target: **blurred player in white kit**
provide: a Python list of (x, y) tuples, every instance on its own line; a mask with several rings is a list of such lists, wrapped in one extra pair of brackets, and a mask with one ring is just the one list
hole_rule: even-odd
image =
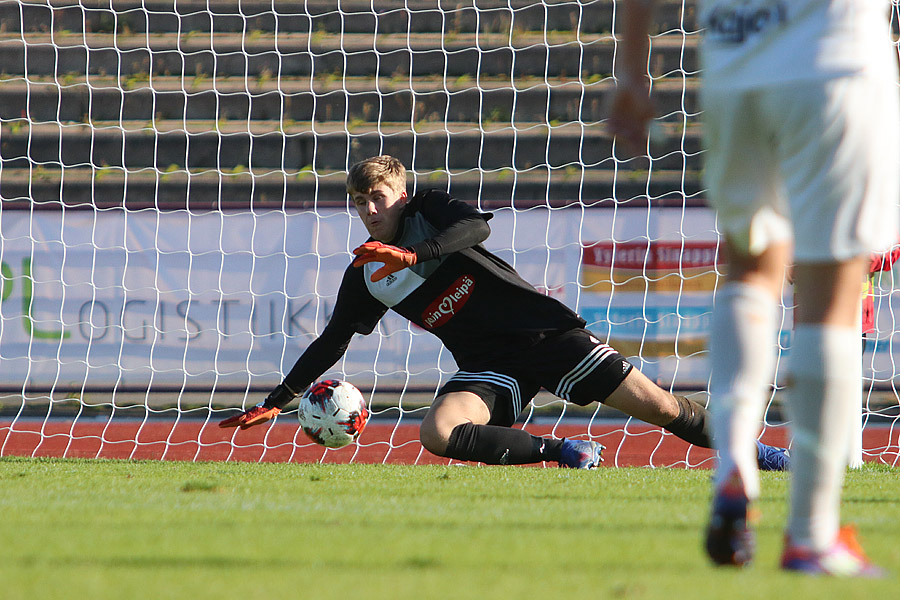
[[(794, 434), (790, 507), (781, 568), (815, 575), (880, 576), (882, 572), (863, 555), (852, 528), (840, 526), (840, 497), (847, 464), (847, 439), (858, 418), (858, 370), (847, 367), (859, 359), (859, 291), (870, 253), (883, 251), (897, 240), (900, 154), (900, 98), (898, 94), (897, 51), (890, 34), (887, 0), (700, 0), (703, 123), (706, 149), (705, 184), (725, 239), (729, 266), (725, 284), (717, 292), (710, 338), (710, 406), (719, 461), (714, 477), (714, 496), (705, 550), (716, 564), (743, 566), (754, 557), (753, 504), (760, 494), (754, 447), (766, 394), (773, 377), (785, 265), (794, 260), (795, 330), (790, 355), (789, 408)], [(622, 14), (622, 38), (609, 124), (618, 141), (633, 152), (646, 153), (648, 124), (653, 115), (647, 65), (654, 0), (626, 0)]]

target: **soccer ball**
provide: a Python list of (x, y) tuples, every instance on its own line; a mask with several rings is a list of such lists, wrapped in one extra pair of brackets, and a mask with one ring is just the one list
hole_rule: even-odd
[(358, 389), (349, 382), (337, 380), (322, 380), (311, 386), (302, 396), (299, 403), (298, 416), (302, 430), (312, 440), (318, 444), (330, 448), (341, 448), (357, 440), (367, 423), (369, 414), (364, 398)]

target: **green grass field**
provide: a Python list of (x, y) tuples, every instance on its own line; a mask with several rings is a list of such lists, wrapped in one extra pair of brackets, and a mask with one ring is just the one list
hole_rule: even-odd
[(659, 599), (897, 598), (900, 561), (900, 470), (870, 466), (847, 476), (844, 517), (856, 523), (868, 552), (894, 573), (884, 581), (827, 580), (784, 574), (776, 568), (785, 513), (786, 474), (764, 473), (757, 562), (745, 571), (711, 568), (700, 549), (710, 491), (708, 470), (605, 468), (592, 472), (548, 468), (150, 462), (1, 458), (0, 469), (0, 599), (17, 599), (312, 598), (562, 598), (571, 597)]

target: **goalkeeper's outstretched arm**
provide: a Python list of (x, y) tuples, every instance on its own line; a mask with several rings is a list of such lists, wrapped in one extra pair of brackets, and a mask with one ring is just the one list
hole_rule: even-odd
[(345, 272), (340, 288), (332, 317), (320, 336), (311, 343), (301, 355), (285, 378), (262, 402), (238, 415), (219, 422), (220, 427), (239, 427), (243, 429), (267, 422), (276, 416), (293, 400), (339, 360), (345, 354), (354, 333), (370, 334), (387, 309), (364, 292), (361, 275), (358, 269), (349, 267)]
[(223, 428), (236, 427), (244, 429), (267, 422), (276, 416), (306, 388), (342, 357), (348, 346), (351, 335), (346, 335), (330, 325), (323, 332), (321, 336), (312, 342), (299, 358), (288, 375), (263, 401), (240, 414), (221, 421), (218, 425)]

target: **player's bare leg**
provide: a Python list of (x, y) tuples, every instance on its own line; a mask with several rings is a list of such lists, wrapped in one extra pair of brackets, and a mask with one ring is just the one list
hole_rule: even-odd
[(457, 426), (467, 423), (478, 425), (486, 425), (490, 419), (490, 413), (484, 401), (474, 393), (461, 391), (448, 393), (436, 398), (420, 425), (420, 441), (427, 450), (439, 456), (446, 456), (446, 452), (452, 432)]
[(595, 468), (601, 460), (602, 445), (595, 442), (562, 440), (534, 436), (523, 430), (487, 424), (491, 416), (487, 406), (479, 396), (471, 392), (459, 391), (440, 395), (431, 406), (420, 427), (420, 439), (424, 447), (434, 454), (454, 459), (494, 464), (529, 464), (546, 461), (557, 462), (562, 466), (581, 468)]
[(680, 415), (679, 404), (674, 395), (659, 387), (637, 369), (633, 368), (618, 387), (603, 403), (609, 406), (650, 424), (661, 426), (667, 425)]

